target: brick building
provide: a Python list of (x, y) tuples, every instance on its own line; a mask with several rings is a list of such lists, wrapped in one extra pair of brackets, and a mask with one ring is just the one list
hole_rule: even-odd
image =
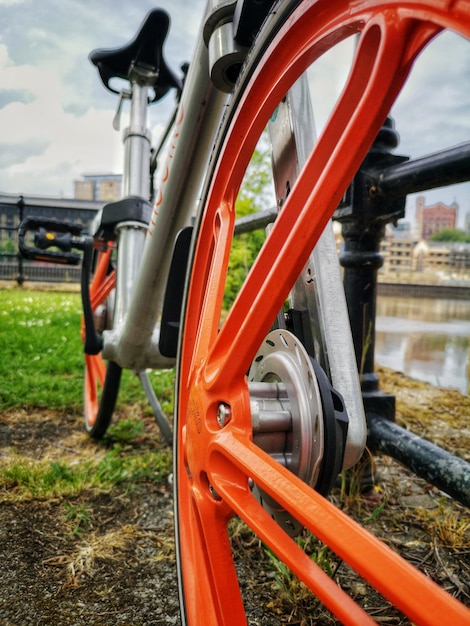
[(455, 229), (457, 224), (458, 210), (458, 204), (454, 202), (452, 205), (448, 206), (443, 203), (437, 203), (427, 207), (424, 205), (425, 197), (418, 196), (416, 206), (416, 219), (418, 239), (427, 240), (435, 233), (445, 229)]

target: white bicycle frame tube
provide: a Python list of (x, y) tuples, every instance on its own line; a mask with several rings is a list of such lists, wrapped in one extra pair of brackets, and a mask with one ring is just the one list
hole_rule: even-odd
[(228, 96), (214, 88), (209, 76), (208, 51), (200, 34), (194, 58), (189, 70), (179, 105), (174, 129), (163, 171), (161, 186), (158, 190), (154, 211), (145, 239), (145, 247), (136, 277), (132, 267), (120, 267), (119, 285), (129, 286), (129, 282), (133, 283), (130, 301), (122, 308), (112, 330), (104, 332), (103, 357), (131, 370), (168, 367), (175, 362), (161, 355), (158, 347), (159, 335), (159, 325), (157, 321), (160, 317), (171, 257), (169, 253), (178, 232), (189, 223), (196, 210), (207, 165)]

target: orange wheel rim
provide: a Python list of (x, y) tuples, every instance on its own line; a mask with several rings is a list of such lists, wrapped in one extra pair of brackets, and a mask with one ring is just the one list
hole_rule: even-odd
[[(318, 537), (412, 620), (422, 624), (469, 623), (469, 611), (252, 443), (251, 419), (248, 388), (245, 375), (258, 348), (308, 256), (380, 128), (421, 49), (444, 27), (470, 35), (470, 3), (457, 2), (451, 10), (443, 0), (417, 3), (373, 0), (356, 3), (321, 1), (302, 2), (269, 45), (263, 63), (255, 69), (225, 138), (200, 226), (185, 321), (180, 374), (177, 463), (178, 535), (186, 616), (190, 626), (201, 622), (212, 625), (245, 623), (245, 615), (227, 533), (227, 521), (236, 513), (290, 568), (344, 624), (374, 623), (350, 598), (311, 561), (256, 502), (249, 489), (250, 478)], [(360, 35), (350, 77), (327, 125), (287, 201), (231, 310), (219, 329), (224, 284), (234, 223), (234, 202), (249, 158), (273, 108), (297, 77), (329, 45), (353, 33)], [(226, 407), (230, 420), (221, 428), (216, 417), (220, 406)]]

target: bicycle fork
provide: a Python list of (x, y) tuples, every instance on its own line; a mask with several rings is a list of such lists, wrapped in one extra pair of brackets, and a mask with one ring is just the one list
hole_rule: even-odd
[[(330, 221), (312, 252), (308, 261), (290, 294), (291, 311), (296, 312), (302, 320), (290, 320), (290, 324), (297, 326), (295, 334), (300, 335), (303, 344), (308, 346), (325, 371), (329, 373), (334, 388), (339, 391), (344, 401), (349, 419), (348, 432), (343, 462), (343, 469), (349, 468), (359, 460), (365, 447), (367, 431), (347, 308), (341, 277), (333, 229)], [(283, 202), (312, 150), (315, 140), (315, 128), (307, 76), (303, 74), (278, 107), (269, 124), (269, 132), (272, 144), (273, 172), (276, 195), (281, 212)]]

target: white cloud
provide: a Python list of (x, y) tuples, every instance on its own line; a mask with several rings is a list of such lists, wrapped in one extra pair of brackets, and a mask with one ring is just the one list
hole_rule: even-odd
[(401, 137), (401, 149), (412, 156), (423, 155), (470, 139), (470, 44), (463, 38), (451, 33), (446, 32), (432, 42), (419, 58), (412, 71), (408, 82), (400, 95), (392, 112), (397, 124), (397, 129)]
[[(5, 52), (5, 46), (0, 46), (0, 57), (2, 77), (2, 90), (20, 90), (26, 86), (32, 97), (30, 102), (12, 102), (0, 109), (1, 144), (8, 147), (17, 146), (17, 161), (9, 169), (0, 171), (0, 190), (16, 190), (29, 193), (59, 193), (72, 184), (73, 178), (79, 176), (84, 170), (91, 171), (105, 167), (109, 170), (120, 169), (120, 164), (116, 163), (116, 158), (120, 153), (120, 140), (111, 128), (112, 110), (97, 110), (91, 107), (85, 115), (78, 117), (64, 110), (64, 98), (66, 87), (57, 74), (49, 70), (38, 69), (31, 65), (13, 66)], [(39, 155), (36, 148), (29, 155), (29, 146), (42, 146), (42, 151)]]
[[(122, 159), (121, 137), (110, 127), (111, 112), (90, 109), (85, 116), (79, 118), (58, 109), (54, 123), (48, 126), (49, 142), (42, 154), (31, 156), (24, 161), (9, 168), (9, 187), (14, 182), (24, 181), (20, 191), (26, 193), (47, 193), (71, 195), (73, 180), (80, 177), (84, 172), (120, 171)], [(0, 188), (4, 188), (0, 181)]]

